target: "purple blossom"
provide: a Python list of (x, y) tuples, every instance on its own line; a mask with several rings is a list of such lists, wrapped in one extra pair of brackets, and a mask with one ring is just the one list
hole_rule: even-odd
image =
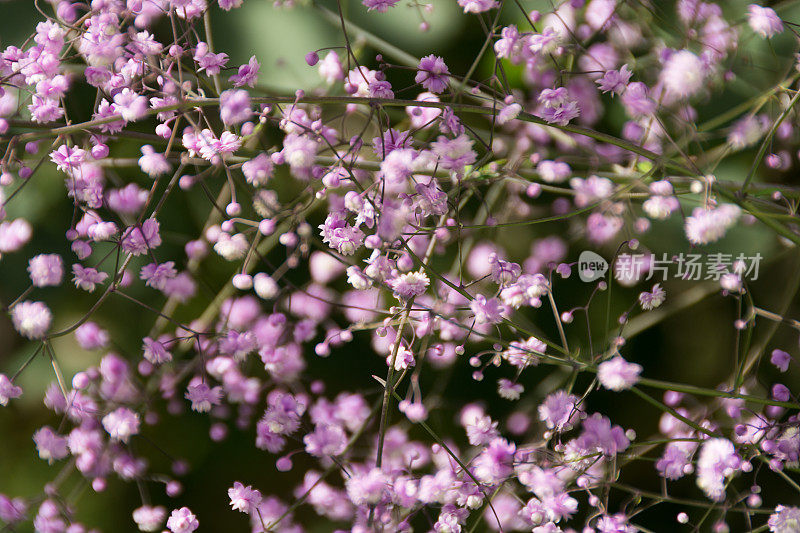
[(103, 427), (108, 433), (112, 439), (126, 443), (131, 436), (139, 433), (140, 420), (138, 414), (126, 407), (119, 407), (101, 419)]
[(458, 4), (463, 8), (465, 13), (481, 13), (498, 7), (498, 2), (494, 0), (458, 0)]
[(642, 367), (637, 364), (627, 362), (620, 356), (618, 355), (613, 358), (598, 365), (597, 377), (604, 388), (617, 392), (629, 389), (638, 382)]
[(254, 87), (257, 81), (260, 65), (255, 56), (251, 56), (247, 64), (241, 65), (238, 69), (237, 74), (230, 76), (229, 81), (236, 87), (240, 87), (246, 85), (250, 87)]
[(305, 446), (306, 452), (314, 456), (320, 457), (327, 456), (338, 456), (344, 451), (347, 443), (347, 438), (342, 428), (337, 425), (331, 424), (318, 424), (312, 432), (306, 435), (303, 439)]
[(144, 280), (147, 286), (160, 290), (164, 290), (168, 281), (175, 278), (177, 274), (173, 261), (168, 261), (163, 263), (150, 263), (142, 267), (140, 274), (140, 279)]
[(381, 501), (387, 488), (387, 482), (386, 475), (378, 468), (374, 468), (365, 472), (359, 473), (355, 473), (347, 479), (345, 484), (348, 496), (354, 505), (361, 505), (376, 504)]
[(693, 211), (691, 216), (686, 219), (685, 226), (686, 236), (691, 243), (700, 245), (715, 242), (722, 238), (726, 233), (728, 228), (734, 224), (739, 218), (741, 211), (739, 207), (733, 204), (723, 204), (716, 208), (710, 209), (697, 208)]
[(30, 259), (28, 269), (32, 283), (35, 287), (57, 286), (61, 284), (63, 276), (63, 262), (61, 257), (57, 254), (40, 254)]
[(491, 298), (487, 299), (484, 295), (477, 294), (471, 303), (470, 307), (475, 317), (476, 324), (485, 324), (483, 323), (497, 324), (503, 321), (503, 314), (506, 310), (504, 305), (496, 298)]
[(786, 372), (792, 359), (791, 355), (787, 352), (779, 349), (776, 349), (771, 352), (770, 362), (782, 372)]
[(14, 327), (19, 334), (30, 339), (38, 339), (44, 337), (46, 333), (49, 329), (52, 321), (52, 314), (48, 307), (42, 302), (23, 301), (12, 308), (11, 312), (11, 316)]
[(630, 444), (624, 430), (619, 426), (613, 426), (608, 418), (603, 416), (597, 412), (583, 421), (583, 431), (576, 441), (579, 448), (588, 452), (599, 451), (608, 456), (613, 456), (620, 452), (625, 451)]
[(158, 221), (152, 218), (148, 218), (142, 222), (140, 226), (133, 226), (128, 228), (122, 236), (122, 249), (126, 252), (130, 253), (136, 256), (145, 254), (152, 250), (156, 249), (161, 243), (161, 239)]
[(420, 271), (401, 274), (390, 281), (390, 284), (396, 298), (400, 300), (408, 300), (424, 293), (431, 282), (428, 277), (421, 269)]
[(232, 488), (228, 488), (228, 495), (230, 499), (230, 504), (233, 510), (238, 510), (243, 513), (252, 514), (261, 504), (262, 500), (262, 496), (260, 492), (250, 486), (245, 486), (239, 482), (235, 482)]
[(449, 69), (442, 58), (432, 54), (422, 58), (418, 66), (418, 71), (415, 77), (415, 82), (420, 84), (427, 90), (436, 94), (443, 92), (448, 85)]
[(167, 527), (171, 533), (191, 533), (198, 529), (200, 523), (188, 507), (183, 507), (179, 509), (173, 510), (167, 522)]
[(121, 115), (122, 119), (127, 122), (135, 121), (145, 116), (149, 108), (149, 103), (146, 97), (137, 94), (130, 89), (126, 88), (114, 96), (115, 112)]
[(775, 512), (771, 514), (768, 520), (768, 524), (770, 532), (777, 533), (791, 533), (800, 529), (800, 508), (791, 506), (779, 505), (775, 507)]
[(77, 263), (72, 265), (73, 281), (75, 283), (76, 287), (91, 293), (95, 290), (97, 284), (102, 284), (108, 278), (108, 274), (91, 267), (85, 267)]
[(569, 429), (573, 426), (574, 421), (580, 413), (577, 408), (579, 398), (575, 396), (567, 393), (563, 390), (559, 390), (552, 394), (548, 395), (543, 403), (538, 407), (538, 411), (540, 420), (544, 421), (548, 428), (557, 431), (565, 431)]
[(209, 412), (213, 406), (221, 404), (222, 392), (222, 388), (218, 386), (212, 387), (202, 382), (195, 385), (188, 385), (185, 398), (190, 401), (192, 410), (200, 413)]
[(213, 76), (218, 75), (222, 67), (226, 65), (228, 61), (228, 55), (224, 53), (211, 53), (207, 43), (200, 41), (197, 46), (194, 55), (194, 60), (198, 64), (200, 71), (205, 71), (208, 75)]
[(11, 399), (17, 398), (22, 395), (22, 388), (13, 384), (9, 378), (4, 374), (0, 373), (0, 406), (4, 406), (8, 405), (8, 401)]
[(477, 158), (477, 154), (472, 150), (473, 142), (466, 134), (462, 134), (453, 139), (448, 139), (442, 136), (438, 137), (437, 141), (431, 144), (432, 151), (438, 158), (438, 165), (442, 168), (452, 170), (458, 174), (463, 173), (466, 166), (475, 162)]
[(37, 450), (40, 458), (50, 463), (64, 458), (68, 455), (67, 444), (67, 439), (57, 434), (49, 426), (45, 426), (34, 432), (33, 439), (36, 444)]
[(399, 0), (362, 0), (363, 5), (368, 8), (368, 11), (376, 11), (380, 13), (385, 13), (389, 8), (393, 7), (397, 4)]
[(151, 506), (143, 505), (133, 511), (132, 516), (133, 519), (141, 531), (158, 531), (166, 518), (166, 509), (161, 506)]
[(665, 63), (660, 78), (667, 95), (671, 98), (680, 99), (687, 98), (694, 95), (702, 89), (704, 85), (706, 68), (701, 59), (689, 50), (681, 50), (671, 54)]
[(157, 153), (153, 147), (149, 145), (145, 145), (141, 147), (142, 156), (141, 156), (138, 161), (139, 166), (142, 171), (152, 178), (165, 174), (170, 170), (171, 166), (165, 156), (162, 154)]
[(243, 163), (242, 168), (243, 173), (248, 182), (255, 186), (266, 185), (268, 181), (272, 176), (274, 171), (274, 164), (267, 154), (261, 153), (252, 159)]
[(87, 321), (75, 330), (75, 334), (76, 340), (81, 347), (86, 350), (91, 350), (103, 348), (107, 346), (110, 340), (109, 333), (94, 322)]
[(622, 66), (619, 70), (612, 70), (606, 71), (602, 77), (596, 81), (599, 88), (603, 93), (610, 92), (614, 94), (622, 94), (625, 90), (629, 83), (632, 73), (627, 64)]
[(220, 98), (220, 117), (225, 125), (237, 125), (249, 119), (252, 113), (249, 93), (245, 90), (238, 89), (236, 90), (228, 90), (221, 93)]
[(22, 218), (18, 218), (10, 221), (6, 220), (0, 223), (0, 253), (5, 253), (17, 251), (29, 241), (32, 235), (32, 228), (29, 222)]
[(544, 89), (540, 94), (538, 100), (541, 105), (537, 113), (538, 116), (547, 122), (562, 125), (566, 125), (571, 120), (578, 117), (580, 113), (577, 100), (571, 98), (566, 88), (561, 87), (557, 89)]
[(733, 443), (725, 439), (719, 438), (712, 438), (705, 441), (701, 447), (697, 463), (697, 484), (709, 498), (715, 501), (722, 501), (725, 496), (725, 489), (728, 480), (739, 471), (742, 461), (736, 453)]
[(754, 32), (764, 38), (769, 38), (783, 31), (783, 24), (781, 20), (773, 9), (768, 7), (763, 7), (756, 4), (749, 4), (748, 9), (747, 20), (749, 25)]
[(516, 450), (516, 446), (512, 443), (500, 438), (495, 438), (488, 445), (474, 461), (475, 475), (478, 479), (488, 484), (493, 485), (502, 482), (513, 473), (513, 461)]

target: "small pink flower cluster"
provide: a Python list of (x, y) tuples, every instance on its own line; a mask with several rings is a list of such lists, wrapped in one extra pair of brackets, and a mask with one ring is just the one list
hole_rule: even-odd
[[(0, 164), (0, 269), (22, 255), (26, 287), (2, 287), (19, 296), (3, 305), (17, 334), (31, 343), (30, 357), (17, 372), (0, 372), (0, 407), (23, 409), (18, 376), (39, 358), (54, 376), (42, 399), (53, 421), (31, 435), (40, 459), (64, 468), (40, 493), (0, 497), (0, 519), (6, 527), (57, 533), (88, 532), (74, 517), (75, 495), (61, 485), (73, 473), (98, 493), (112, 482), (136, 483), (142, 500), (128, 503), (138, 530), (192, 533), (205, 520), (203, 509), (180, 498), (187, 464), (177, 459), (170, 473), (159, 472), (142, 446), (167, 418), (193, 412), (208, 419), (210, 446), (239, 430), (281, 472), (300, 470), (293, 490), (233, 482), (227, 492), (232, 509), (247, 515), (252, 532), (302, 532), (315, 519), (355, 532), (568, 531), (635, 532), (655, 507), (680, 506), (677, 523), (702, 525), (713, 508), (718, 532), (741, 518), (774, 532), (799, 531), (800, 509), (780, 493), (767, 495), (760, 484), (784, 482), (795, 489), (800, 451), (800, 406), (793, 392), (758, 364), (768, 343), (750, 345), (757, 318), (799, 325), (757, 304), (739, 259), (726, 274), (682, 292), (678, 284), (645, 283), (644, 275), (579, 283), (572, 275), (577, 248), (589, 245), (617, 260), (624, 250), (664, 251), (664, 241), (698, 249), (741, 235), (739, 224), (753, 225), (762, 251), (797, 244), (797, 189), (758, 181), (797, 164), (796, 74), (775, 81), (765, 97), (749, 99), (721, 117), (705, 117), (704, 103), (729, 83), (746, 33), (778, 40), (785, 26), (774, 9), (754, 5), (728, 19), (720, 4), (695, 0), (676, 2), (676, 38), (669, 42), (642, 18), (656, 15), (645, 3), (565, 0), (549, 14), (522, 12), (515, 24), (498, 25), (512, 6), (491, 0), (457, 0), (466, 17), (477, 17), (487, 33), (481, 54), (493, 54), (491, 71), (458, 73), (454, 62), (432, 53), (415, 59), (359, 28), (358, 37), (382, 52), (373, 63), (350, 47), (306, 54), (306, 64), (319, 70), (323, 89), (279, 95), (257, 84), (262, 69), (255, 55), (238, 68), (213, 46), (211, 15), (245, 6), (243, 0), (49, 0), (30, 40), (0, 53), (0, 141), (7, 146)], [(724, 334), (735, 338), (735, 368), (719, 387), (666, 381), (630, 340), (664, 319), (672, 302), (679, 311), (714, 292), (736, 302), (740, 315)], [(47, 189), (74, 213), (70, 221), (28, 213), (18, 198)], [(57, 360), (67, 337), (98, 358), (67, 380)], [(749, 172), (737, 182), (711, 175), (727, 157), (759, 144)], [(347, 388), (317, 378), (325, 357), (348, 362)], [(626, 417), (629, 398), (661, 414), (657, 424)], [(691, 475), (697, 503), (669, 495), (673, 481)], [(101, 309), (111, 299), (132, 305), (137, 318), (105, 316)], [(793, 354), (775, 347), (769, 361), (781, 373), (791, 370)], [(206, 217), (186, 236), (192, 221), (176, 207), (176, 197)], [(362, 10), (387, 13), (399, 0), (363, 0)], [(120, 346), (119, 328), (136, 331), (135, 346)], [(67, 294), (71, 305), (93, 302), (88, 308), (65, 309), (53, 294)], [(155, 488), (175, 503), (169, 508), (149, 500)], [(616, 403), (622, 426), (600, 406)], [(456, 388), (471, 399), (457, 404), (447, 395)], [(131, 142), (142, 140), (134, 158), (122, 157)], [(675, 357), (694, 369), (701, 354)], [(47, 182), (42, 167), (58, 174), (63, 184)], [(662, 491), (636, 485), (647, 475)], [(357, 31), (339, 12), (343, 31)], [(423, 20), (433, 7), (416, 5)], [(401, 85), (410, 68), (414, 83)]]

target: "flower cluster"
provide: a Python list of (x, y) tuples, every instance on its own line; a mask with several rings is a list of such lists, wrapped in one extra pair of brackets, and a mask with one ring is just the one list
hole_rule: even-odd
[[(623, 281), (604, 274), (586, 281), (580, 250), (590, 246), (614, 262), (623, 251), (732, 246), (750, 233), (775, 264), (798, 245), (798, 188), (763, 181), (798, 165), (797, 59), (788, 57), (789, 74), (716, 117), (708, 101), (735, 81), (745, 41), (789, 38), (778, 10), (753, 4), (741, 13), (728, 14), (721, 3), (679, 0), (668, 33), (650, 20), (660, 15), (647, 4), (602, 0), (557, 2), (551, 13), (521, 12), (494, 0), (458, 0), (459, 17), (477, 18), (487, 37), (477, 61), (464, 72), (435, 52), (416, 59), (346, 20), (346, 9), (333, 15), (345, 46), (309, 51), (301, 68), (317, 70), (320, 84), (284, 95), (258, 83), (266, 73), (255, 56), (240, 66), (214, 47), (212, 19), (247, 5), (241, 0), (49, 0), (30, 39), (1, 51), (0, 61), (0, 268), (8, 279), (26, 279), (24, 286), (2, 286), (4, 311), (29, 356), (17, 371), (0, 367), (0, 416), (28, 405), (22, 375), (40, 363), (52, 377), (42, 397), (50, 419), (30, 436), (39, 458), (63, 468), (39, 493), (13, 494), (12, 482), (0, 478), (0, 523), (10, 529), (79, 533), (94, 527), (75, 518), (81, 492), (103, 492), (110, 483), (134, 483), (141, 499), (125, 503), (138, 530), (192, 533), (207, 520), (204, 508), (181, 493), (189, 464), (173, 458), (170, 470), (153, 460), (154, 436), (176, 416), (208, 420), (208, 436), (180, 437), (212, 448), (235, 432), (242, 433), (271, 473), (294, 474), (292, 487), (231, 478), (226, 487), (202, 486), (246, 518), (253, 533), (311, 531), (315, 522), (343, 531), (432, 531), (635, 532), (663, 522), (653, 509), (678, 509), (670, 530), (686, 524), (703, 531), (713, 510), (713, 531), (750, 527), (782, 532), (800, 531), (800, 508), (794, 507), (800, 437), (797, 388), (774, 380), (796, 361), (761, 324), (800, 329), (787, 314), (799, 282), (786, 283), (787, 303), (764, 306), (739, 270), (708, 281), (645, 285), (649, 267)], [(712, 336), (732, 339), (723, 367), (731, 372), (710, 385), (693, 370), (712, 356), (670, 343), (670, 358), (692, 368), (682, 383), (666, 380), (635, 337), (670, 316), (712, 295), (737, 310), (737, 318)], [(72, 211), (71, 219), (28, 212), (37, 193)], [(75, 349), (92, 354), (71, 377), (61, 368), (60, 354)], [(358, 8), (374, 17), (388, 16), (399, 0), (365, 0)], [(346, 387), (326, 378), (332, 362), (346, 369)], [(136, 318), (109, 316), (104, 305), (127, 304)], [(381, 53), (375, 58), (352, 44), (352, 33)], [(423, 32), (431, 29), (428, 4), (419, 9)], [(476, 74), (484, 54), (491, 55), (492, 70)], [(734, 166), (738, 181), (723, 176)]]

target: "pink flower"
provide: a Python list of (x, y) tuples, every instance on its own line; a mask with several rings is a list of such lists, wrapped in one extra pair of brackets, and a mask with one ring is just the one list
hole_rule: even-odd
[(548, 395), (543, 403), (539, 405), (538, 410), (539, 419), (543, 421), (549, 429), (557, 431), (565, 431), (571, 429), (575, 420), (581, 412), (578, 409), (579, 398), (562, 390), (559, 390), (554, 393)]
[(149, 336), (142, 339), (143, 343), (142, 347), (144, 359), (155, 365), (159, 365), (168, 362), (172, 360), (172, 355), (166, 348), (163, 343), (152, 339)]
[(0, 519), (9, 524), (13, 524), (24, 519), (27, 508), (27, 504), (23, 498), (16, 498), (12, 499), (0, 493)]
[(622, 513), (618, 513), (613, 515), (604, 515), (599, 518), (596, 526), (599, 533), (635, 533), (638, 528), (628, 526), (628, 518)]
[[(332, 84), (337, 81), (340, 81), (344, 79), (344, 72), (338, 55), (335, 51), (331, 51), (318, 63), (319, 72), (320, 76), (325, 79), (328, 84)], [(391, 7), (400, 0), (376, 0), (376, 4), (381, 3), (386, 4), (386, 8)], [(365, 0), (369, 2), (374, 0)]]
[(98, 271), (94, 268), (88, 267), (84, 267), (78, 263), (72, 264), (73, 281), (77, 287), (91, 293), (95, 290), (95, 286), (104, 282), (108, 277), (107, 273)]
[(665, 62), (660, 79), (668, 96), (674, 99), (683, 99), (694, 95), (704, 87), (705, 79), (705, 74), (708, 70), (699, 57), (687, 50), (680, 50), (672, 54)]
[(194, 59), (199, 66), (199, 71), (205, 70), (209, 76), (214, 76), (219, 74), (222, 67), (226, 66), (228, 59), (228, 55), (224, 53), (219, 53), (215, 54), (210, 52), (207, 43), (200, 41), (195, 49)]
[(361, 246), (365, 237), (364, 233), (356, 227), (350, 226), (346, 222), (339, 214), (334, 212), (328, 215), (324, 224), (320, 225), (321, 233), (323, 241), (343, 255), (353, 255)]
[(145, 116), (149, 108), (149, 103), (147, 97), (138, 94), (127, 88), (126, 88), (114, 96), (114, 100), (115, 110), (126, 122), (135, 121)]
[(624, 430), (619, 426), (612, 426), (611, 421), (607, 418), (598, 413), (595, 413), (583, 421), (583, 430), (580, 436), (576, 439), (575, 444), (578, 449), (582, 450), (585, 454), (600, 452), (607, 456), (613, 456), (627, 449), (630, 444), (630, 442)]
[(52, 314), (49, 309), (44, 303), (40, 302), (23, 301), (12, 308), (11, 313), (11, 317), (15, 328), (21, 335), (30, 339), (38, 339), (44, 337), (52, 322)]
[(599, 382), (607, 389), (617, 392), (624, 390), (629, 389), (638, 382), (642, 367), (634, 363), (629, 363), (619, 355), (607, 361), (600, 363), (597, 374)]
[(112, 439), (126, 443), (132, 435), (138, 434), (140, 422), (138, 414), (126, 407), (120, 407), (103, 417), (102, 424)]
[(722, 501), (725, 497), (725, 488), (729, 479), (733, 477), (740, 469), (742, 462), (736, 453), (733, 443), (726, 439), (720, 438), (712, 438), (705, 441), (701, 448), (697, 462), (697, 484), (709, 498), (715, 501)]
[(415, 82), (421, 84), (426, 90), (437, 94), (443, 92), (448, 85), (449, 69), (442, 58), (432, 54), (422, 58), (419, 64), (417, 73), (415, 77)]
[(622, 66), (619, 70), (612, 70), (606, 71), (602, 77), (596, 81), (599, 88), (603, 93), (610, 92), (613, 94), (622, 94), (626, 88), (630, 80), (632, 74), (627, 64)]
[(53, 151), (50, 155), (51, 160), (56, 164), (57, 169), (69, 174), (75, 171), (86, 159), (86, 154), (85, 150), (78, 148), (70, 147), (65, 144), (60, 146), (57, 150)]
[(63, 116), (64, 111), (60, 106), (58, 100), (48, 98), (44, 98), (36, 94), (34, 94), (32, 98), (32, 103), (27, 106), (35, 122), (40, 123), (48, 123), (56, 120)]
[(239, 124), (249, 119), (252, 113), (249, 94), (246, 90), (226, 90), (220, 96), (220, 117), (225, 125), (234, 125)]
[(195, 516), (188, 507), (183, 507), (179, 509), (173, 510), (167, 522), (167, 526), (171, 533), (191, 533), (199, 528), (199, 522)]
[(166, 509), (161, 506), (150, 506), (144, 505), (134, 510), (132, 516), (134, 521), (141, 531), (150, 532), (158, 531), (161, 527), (161, 525), (166, 517)]
[(737, 221), (741, 213), (741, 209), (734, 204), (723, 204), (718, 207), (709, 209), (697, 208), (692, 212), (692, 216), (687, 217), (685, 224), (685, 230), (688, 240), (693, 244), (699, 245), (711, 243), (720, 240), (731, 226)]
[(547, 27), (540, 33), (536, 33), (528, 37), (527, 42), (528, 48), (530, 52), (536, 55), (546, 55), (552, 53), (556, 50), (560, 36), (558, 32), (553, 27)]
[(9, 400), (20, 397), (23, 391), (21, 387), (14, 385), (8, 377), (4, 374), (0, 373), (0, 406), (6, 406)]
[(524, 391), (524, 386), (520, 384), (504, 378), (501, 378), (498, 382), (498, 394), (503, 398), (508, 400), (515, 401), (519, 399)]
[(235, 87), (239, 87), (246, 85), (250, 87), (254, 87), (257, 81), (260, 65), (255, 56), (251, 56), (248, 63), (240, 66), (238, 70), (237, 74), (231, 76), (229, 80)]
[(481, 481), (491, 485), (499, 483), (503, 481), (513, 473), (513, 462), (516, 449), (516, 445), (500, 438), (495, 438), (488, 445), (474, 461), (474, 474)]
[(448, 139), (440, 135), (436, 142), (431, 143), (432, 152), (439, 157), (438, 163), (441, 168), (452, 170), (459, 174), (464, 172), (466, 166), (475, 162), (477, 158), (477, 154), (472, 150), (473, 142), (465, 133), (453, 139)]
[(363, 5), (368, 8), (368, 11), (376, 11), (380, 13), (385, 13), (389, 8), (393, 7), (397, 4), (399, 0), (362, 0)]
[(262, 498), (261, 493), (250, 486), (245, 486), (239, 482), (235, 482), (232, 488), (228, 488), (228, 495), (230, 499), (230, 504), (233, 510), (238, 510), (244, 513), (251, 514), (261, 504)]
[(29, 222), (22, 218), (18, 218), (12, 221), (4, 221), (0, 223), (0, 253), (5, 253), (17, 251), (25, 245), (30, 239), (32, 235), (32, 228)]
[(122, 188), (109, 191), (106, 197), (107, 202), (109, 207), (115, 211), (125, 214), (136, 214), (142, 209), (146, 202), (148, 196), (148, 192), (140, 188), (135, 183), (131, 183)]
[(201, 382), (195, 385), (188, 385), (185, 398), (192, 403), (192, 410), (198, 412), (209, 412), (212, 406), (221, 404), (222, 392), (222, 388), (218, 386), (210, 387), (205, 383)]
[(415, 272), (411, 272), (399, 275), (390, 281), (390, 285), (394, 292), (395, 297), (401, 300), (406, 300), (424, 293), (430, 283), (428, 276), (421, 270)]
[(463, 8), (465, 13), (481, 13), (498, 7), (498, 2), (494, 0), (458, 0), (459, 6)]
[(402, 400), (398, 405), (398, 409), (406, 415), (406, 416), (411, 422), (416, 423), (426, 420), (429, 413), (423, 403), (419, 402), (412, 402), (408, 400)]
[(265, 153), (261, 153), (254, 158), (242, 164), (242, 171), (247, 181), (253, 185), (258, 186), (266, 185), (274, 172), (274, 165), (269, 156)]
[(643, 310), (645, 311), (654, 309), (660, 306), (666, 298), (666, 292), (659, 284), (655, 284), (650, 292), (642, 292), (639, 296), (639, 302)]
[(511, 103), (511, 104), (504, 106), (501, 110), (497, 115), (497, 122), (499, 125), (503, 125), (517, 118), (522, 111), (521, 105), (517, 103)]
[(126, 252), (130, 253), (135, 256), (146, 254), (150, 251), (155, 249), (162, 243), (159, 231), (159, 222), (153, 218), (149, 218), (144, 220), (140, 226), (133, 226), (128, 228), (122, 236), (122, 249)]
[(792, 533), (800, 530), (800, 507), (777, 505), (773, 514), (771, 514), (768, 520), (769, 531), (775, 533)]
[(754, 32), (764, 38), (769, 38), (783, 31), (783, 23), (776, 13), (772, 8), (762, 7), (756, 4), (750, 4), (748, 8), (747, 20), (749, 25)]
[(61, 258), (58, 254), (40, 254), (30, 259), (28, 269), (32, 283), (35, 287), (57, 286), (61, 284), (63, 276), (63, 262)]
[(334, 456), (338, 456), (345, 450), (347, 443), (347, 438), (345, 432), (339, 425), (326, 423), (321, 423), (316, 425), (314, 431), (309, 433), (303, 437), (306, 452), (317, 457)]
[(151, 145), (144, 145), (140, 148), (143, 155), (138, 159), (138, 164), (141, 170), (152, 178), (165, 174), (170, 170), (171, 166), (164, 155), (164, 154), (157, 153)]
[(496, 324), (502, 322), (503, 318), (503, 314), (506, 310), (505, 306), (496, 298), (487, 299), (481, 294), (477, 294), (471, 303), (470, 307), (475, 317), (475, 324), (485, 324), (483, 323)]
[(348, 497), (354, 505), (364, 505), (375, 504), (379, 502), (388, 488), (388, 481), (385, 473), (378, 468), (374, 468), (364, 473), (354, 473), (349, 477), (345, 483)]
[(62, 459), (68, 455), (67, 444), (67, 439), (57, 434), (48, 426), (44, 426), (34, 433), (33, 438), (40, 458), (51, 463), (56, 460)]
[(107, 346), (110, 340), (109, 333), (94, 322), (87, 321), (75, 330), (75, 334), (76, 340), (81, 348), (88, 350), (93, 350), (103, 348)]
[(541, 105), (537, 113), (538, 116), (547, 122), (562, 125), (566, 125), (571, 120), (578, 117), (580, 113), (577, 100), (572, 99), (565, 88), (562, 87), (557, 89), (544, 89), (540, 94), (538, 100)]
[(787, 352), (779, 349), (776, 349), (771, 352), (770, 362), (782, 372), (786, 372), (788, 370), (789, 364), (792, 359), (791, 355)]
[(161, 263), (151, 263), (143, 266), (140, 272), (140, 279), (144, 280), (147, 286), (160, 290), (164, 289), (168, 281), (177, 275), (177, 271), (175, 270), (173, 261)]
[(218, 4), (220, 8), (226, 11), (239, 7), (243, 4), (243, 0), (218, 0)]
[(502, 286), (506, 286), (515, 282), (522, 272), (520, 265), (500, 259), (499, 258), (496, 253), (491, 253), (489, 257), (489, 262), (492, 268), (491, 277), (494, 282)]

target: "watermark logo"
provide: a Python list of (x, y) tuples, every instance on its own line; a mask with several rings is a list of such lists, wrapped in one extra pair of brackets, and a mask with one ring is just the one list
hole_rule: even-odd
[[(624, 285), (631, 285), (639, 281), (655, 279), (662, 282), (670, 278), (693, 281), (710, 280), (724, 282), (730, 285), (736, 277), (740, 283), (745, 280), (754, 281), (758, 279), (761, 254), (746, 255), (742, 253), (674, 254), (662, 253), (660, 257), (650, 253), (639, 253), (631, 254), (623, 253), (616, 256), (613, 262), (613, 278)], [(592, 282), (603, 278), (610, 269), (608, 261), (593, 251), (585, 250), (579, 256), (577, 267), (580, 279), (585, 282)]]
[(604, 277), (609, 268), (608, 262), (601, 256), (594, 252), (586, 250), (581, 253), (578, 260), (578, 274), (580, 279), (585, 282), (592, 282)]

